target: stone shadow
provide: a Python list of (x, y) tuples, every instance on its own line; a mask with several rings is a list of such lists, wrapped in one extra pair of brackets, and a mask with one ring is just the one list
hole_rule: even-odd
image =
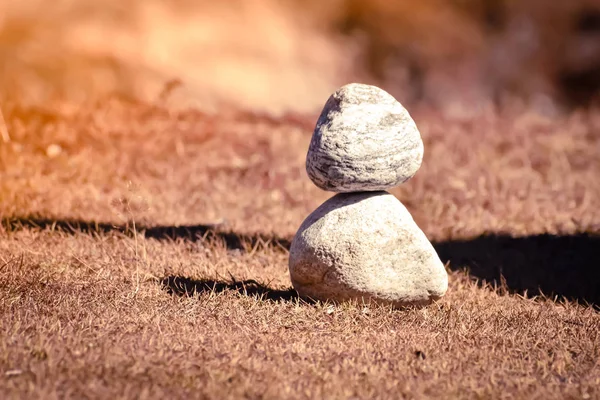
[(79, 233), (108, 233), (115, 232), (133, 236), (135, 232), (147, 238), (162, 240), (172, 240), (181, 239), (195, 242), (199, 240), (221, 240), (229, 250), (244, 250), (247, 245), (253, 247), (259, 243), (272, 245), (286, 249), (290, 248), (291, 242), (287, 239), (259, 233), (250, 235), (221, 230), (219, 225), (202, 224), (178, 226), (154, 226), (146, 227), (142, 225), (137, 225), (134, 232), (133, 226), (128, 224), (122, 225), (68, 219), (60, 220), (33, 218), (14, 218), (2, 220), (2, 224), (11, 231), (27, 228), (50, 229), (72, 234)]
[(292, 301), (300, 299), (297, 293), (294, 289), (282, 290), (275, 290), (254, 280), (233, 281), (229, 282), (220, 281), (205, 279), (207, 280), (196, 280), (179, 276), (171, 276), (161, 279), (161, 286), (166, 289), (168, 293), (180, 296), (192, 296), (209, 292), (214, 292), (218, 293), (226, 291), (233, 291), (246, 296), (255, 296), (265, 300), (280, 301)]
[(471, 276), (500, 287), (506, 287), (509, 292), (522, 294), (525, 290), (529, 296), (542, 293), (547, 296), (556, 296), (600, 306), (600, 235), (582, 234), (567, 236), (543, 234), (523, 237), (513, 237), (506, 235), (486, 235), (466, 240), (451, 240), (434, 243), (435, 248), (443, 262), (450, 261), (450, 269), (455, 270), (466, 269)]
[[(600, 310), (600, 235), (582, 233), (562, 236), (546, 234), (517, 237), (506, 235), (490, 234), (468, 239), (461, 239), (433, 242), (434, 247), (444, 263), (448, 262), (451, 270), (465, 270), (477, 280), (506, 288), (508, 292), (522, 294), (526, 291), (529, 296), (542, 294), (552, 297), (556, 296), (591, 304)], [(228, 249), (243, 250), (260, 243), (273, 245), (288, 250), (292, 240), (258, 233), (250, 235), (219, 230), (219, 225), (189, 225), (185, 226), (169, 226), (137, 227), (138, 234), (159, 240), (173, 240), (180, 239), (194, 241), (209, 239), (221, 240)], [(254, 281), (231, 282), (204, 280), (195, 281), (184, 277), (167, 277), (162, 280), (172, 293), (178, 293), (232, 290), (252, 295), (263, 295), (273, 299), (290, 299), (296, 296), (294, 291), (275, 291)], [(128, 235), (134, 234), (129, 225), (118, 225), (72, 220), (59, 220), (28, 218), (3, 219), (2, 225), (10, 231), (27, 228), (53, 229), (68, 233), (99, 233), (118, 232)]]

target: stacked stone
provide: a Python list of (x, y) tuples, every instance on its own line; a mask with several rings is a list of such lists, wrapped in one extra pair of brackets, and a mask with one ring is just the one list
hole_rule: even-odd
[(443, 296), (447, 289), (448, 277), (444, 267), (435, 250), (403, 204), (394, 196), (386, 191), (410, 179), (420, 167), (423, 155), (423, 144), (419, 131), (406, 109), (388, 93), (376, 87), (362, 84), (349, 84), (339, 89), (329, 98), (316, 124), (306, 159), (306, 168), (311, 181), (321, 189), (338, 193), (320, 206), (303, 222), (293, 240), (290, 251), (289, 267), (292, 284), (301, 297), (317, 300), (340, 302), (348, 300), (386, 304), (397, 307), (426, 305)]

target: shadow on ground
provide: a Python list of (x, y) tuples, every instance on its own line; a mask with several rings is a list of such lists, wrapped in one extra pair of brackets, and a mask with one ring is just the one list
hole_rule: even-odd
[[(139, 235), (160, 240), (169, 239), (173, 240), (180, 239), (192, 241), (205, 240), (221, 240), (229, 250), (243, 250), (248, 246), (253, 247), (259, 243), (287, 249), (291, 246), (290, 240), (282, 238), (258, 233), (250, 235), (236, 233), (222, 230), (219, 225), (199, 224), (197, 225), (173, 226), (156, 226), (146, 227), (137, 225), (136, 230)], [(3, 220), (2, 225), (11, 231), (28, 228), (50, 229), (72, 234), (79, 233), (106, 233), (115, 232), (132, 236), (134, 232), (132, 225), (122, 225), (75, 220), (58, 220), (34, 218), (16, 218)]]
[(590, 303), (600, 306), (600, 236), (581, 234), (569, 236), (559, 236), (545, 234), (517, 238), (501, 235), (488, 235), (466, 240), (453, 240), (433, 243), (442, 261), (450, 261), (450, 268), (454, 270), (466, 269), (471, 276), (498, 286), (505, 286), (511, 292), (522, 293), (526, 291), (530, 295), (544, 294), (548, 296), (561, 296), (584, 303)]
[(268, 287), (253, 280), (227, 282), (211, 280), (195, 280), (188, 278), (176, 276), (170, 276), (161, 280), (161, 285), (166, 289), (168, 293), (183, 296), (191, 296), (208, 292), (215, 292), (234, 291), (247, 296), (255, 296), (266, 300), (281, 301), (291, 301), (299, 298), (295, 290), (291, 289), (287, 290), (275, 290)]
[[(584, 234), (561, 236), (544, 234), (522, 237), (513, 237), (506, 235), (487, 235), (465, 240), (451, 240), (432, 243), (444, 264), (449, 260), (451, 270), (467, 270), (472, 277), (506, 289), (511, 293), (534, 295), (560, 296), (583, 303), (591, 303), (600, 309), (600, 235)], [(291, 240), (261, 234), (247, 235), (221, 231), (214, 225), (194, 225), (190, 226), (178, 226), (138, 227), (138, 231), (146, 237), (158, 239), (177, 239), (190, 240), (217, 239), (222, 241), (227, 248), (244, 250), (249, 243), (252, 247), (259, 243), (289, 249)], [(197, 292), (232, 290), (251, 295), (260, 295), (276, 300), (294, 298), (296, 292), (273, 290), (254, 281), (235, 282), (209, 281), (195, 281), (182, 277), (167, 277), (162, 282), (171, 293), (181, 294)], [(73, 234), (78, 232), (91, 233), (118, 232), (131, 235), (131, 227), (72, 220), (59, 220), (22, 218), (2, 220), (3, 227), (10, 231), (26, 228), (53, 229)]]

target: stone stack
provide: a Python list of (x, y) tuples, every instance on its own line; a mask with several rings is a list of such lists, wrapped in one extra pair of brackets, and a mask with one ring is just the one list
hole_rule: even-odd
[(423, 143), (416, 125), (405, 108), (388, 93), (374, 86), (359, 84), (349, 84), (339, 89), (329, 98), (316, 124), (306, 159), (306, 169), (311, 180), (321, 189), (338, 193), (320, 206), (303, 222), (292, 242), (289, 261), (290, 276), (294, 287), (303, 298), (339, 302), (349, 300), (387, 304), (397, 307), (426, 305), (443, 296), (447, 290), (448, 278), (444, 267), (433, 247), (402, 203), (386, 191), (410, 179), (420, 167), (423, 156)]

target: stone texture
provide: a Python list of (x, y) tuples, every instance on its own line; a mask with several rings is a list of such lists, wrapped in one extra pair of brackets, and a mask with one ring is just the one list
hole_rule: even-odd
[(292, 242), (289, 261), (290, 276), (294, 287), (302, 297), (318, 300), (329, 300), (339, 302), (352, 299), (388, 304), (398, 307), (413, 305), (425, 305), (443, 296), (447, 289), (448, 277), (444, 267), (433, 247), (401, 202), (388, 192), (362, 192), (335, 195), (308, 216), (299, 229)]
[(383, 90), (373, 86), (355, 83), (346, 85), (337, 90), (328, 100), (317, 122), (308, 151), (306, 162), (307, 173), (313, 182), (321, 189), (336, 192), (373, 191), (390, 189), (411, 178), (420, 167), (423, 155), (423, 142), (415, 123), (405, 108), (392, 96)]

